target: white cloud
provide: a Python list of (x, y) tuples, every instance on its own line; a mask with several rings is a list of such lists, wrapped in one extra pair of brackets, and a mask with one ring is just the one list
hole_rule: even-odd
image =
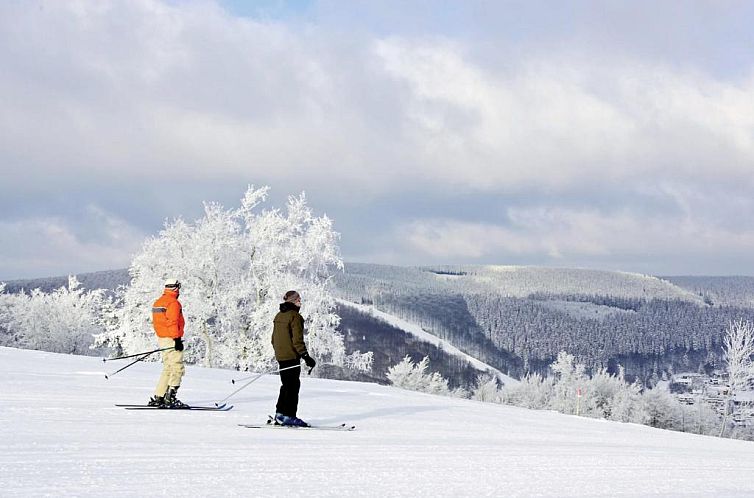
[[(0, 278), (6, 279), (63, 275), (71, 273), (127, 267), (133, 255), (145, 240), (146, 235), (119, 218), (96, 206), (89, 206), (82, 219), (72, 222), (60, 217), (39, 217), (10, 221), (0, 221)], [(95, 225), (91, 228), (83, 229), (80, 225)]]
[[(131, 195), (159, 220), (174, 215), (163, 206), (166, 193), (188, 203), (186, 192), (214, 201), (218, 189), (242, 191), (246, 183), (269, 184), (281, 195), (307, 190), (341, 208), (327, 213), (335, 219), (376, 218), (369, 210), (387, 198), (413, 198), (392, 219), (409, 218), (424, 198), (441, 198), (446, 191), (465, 198), (531, 197), (506, 213), (505, 224), (467, 213), (491, 211), (486, 202), (456, 218), (446, 211), (394, 230), (395, 237), (370, 246), (370, 255), (398, 263), (428, 255), (438, 258), (482, 258), (499, 253), (566, 261), (642, 252), (636, 241), (647, 239), (654, 252), (713, 256), (722, 244), (748, 251), (752, 204), (739, 199), (754, 198), (754, 67), (748, 67), (748, 77), (728, 78), (620, 50), (613, 56), (562, 40), (561, 49), (495, 34), (488, 38), (379, 34), (306, 24), (232, 17), (213, 2), (117, 1), (0, 3), (0, 93), (0, 167), (3, 174), (0, 197), (25, 196), (38, 205), (37, 216), (22, 223), (0, 219), (2, 229), (33, 241), (54, 240), (54, 246), (36, 248), (37, 260), (14, 249), (3, 250), (4, 268), (54, 267), (56, 258), (74, 267), (90, 257), (93, 266), (113, 267), (125, 261), (119, 240), (129, 245), (140, 235), (126, 212), (104, 235), (43, 210), (46, 195), (87, 190)], [(516, 59), (486, 61), (480, 41), (509, 54), (526, 47)], [(635, 207), (648, 194), (660, 204), (669, 203), (685, 214)], [(370, 227), (343, 235), (343, 241), (371, 238)], [(405, 235), (414, 254), (395, 250)], [(739, 211), (718, 207), (730, 203), (733, 190)], [(73, 199), (81, 210), (93, 199)], [(99, 245), (88, 241), (95, 233), (105, 238)], [(595, 200), (610, 198), (610, 210)]]
[(424, 254), (427, 259), (434, 262), (480, 260), (501, 262), (524, 255), (540, 263), (567, 266), (579, 266), (590, 262), (641, 260), (655, 260), (714, 257), (718, 262), (717, 268), (726, 267), (731, 259), (742, 258), (754, 251), (754, 229), (742, 230), (717, 225), (713, 220), (704, 220), (684, 214), (676, 215), (664, 214), (648, 217), (644, 214), (625, 209), (614, 212), (601, 212), (593, 208), (577, 209), (547, 206), (508, 209), (505, 224), (469, 222), (450, 219), (415, 220), (402, 226), (399, 233), (408, 250)]
[(8, 31), (1, 61), (13, 72), (5, 81), (0, 128), (7, 138), (3, 152), (42, 172), (101, 176), (104, 168), (132, 178), (155, 170), (200, 179), (240, 173), (264, 182), (281, 170), (293, 172), (311, 185), (328, 186), (324, 178), (341, 177), (348, 185), (385, 193), (400, 182), (424, 181), (492, 191), (539, 185), (560, 189), (653, 177), (694, 175), (706, 181), (747, 176), (754, 154), (754, 79), (733, 82), (622, 58), (597, 67), (586, 57), (564, 52), (535, 54), (500, 71), (464, 55), (469, 46), (461, 40), (354, 37), (351, 47), (343, 49), (337, 36), (312, 28), (295, 30), (285, 25), (233, 18), (208, 2), (171, 7), (156, 1), (49, 3), (37, 10), (5, 5), (3, 29)]
[(411, 91), (407, 107), (408, 125), (404, 126), (414, 139), (415, 150), (422, 153), (416, 164), (439, 180), (485, 190), (508, 190), (534, 185), (563, 190), (582, 185), (595, 185), (693, 175), (701, 182), (726, 182), (733, 178), (751, 183), (750, 172), (754, 154), (754, 77), (741, 82), (726, 82), (693, 72), (681, 73), (662, 66), (651, 66), (628, 60), (615, 60), (608, 66), (593, 67), (588, 60), (566, 54), (544, 54), (517, 65), (507, 73), (493, 72), (465, 60), (462, 49), (452, 45), (400, 39), (378, 41), (375, 52), (385, 61), (385, 69), (395, 78), (406, 82)]

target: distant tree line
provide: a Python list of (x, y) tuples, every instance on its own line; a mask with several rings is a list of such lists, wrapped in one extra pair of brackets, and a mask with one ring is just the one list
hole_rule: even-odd
[[(746, 308), (700, 306), (686, 301), (653, 299), (642, 303), (634, 313), (615, 313), (600, 319), (579, 319), (566, 313), (543, 306), (539, 301), (490, 295), (484, 295), (467, 299), (468, 309), (496, 347), (513, 353), (526, 361), (553, 359), (561, 350), (568, 350), (591, 369), (611, 366), (617, 358), (639, 355), (649, 359), (664, 359), (669, 369), (689, 361), (690, 355), (704, 364), (684, 365), (696, 369), (708, 364), (713, 366), (720, 361), (722, 336), (728, 324), (735, 319), (754, 319), (754, 310)], [(634, 373), (646, 375), (647, 371)]]
[(562, 295), (542, 292), (537, 292), (529, 295), (527, 299), (537, 301), (560, 300), (572, 302), (578, 302), (589, 303), (616, 308), (628, 311), (638, 311), (646, 303), (647, 299), (607, 295), (571, 294)]

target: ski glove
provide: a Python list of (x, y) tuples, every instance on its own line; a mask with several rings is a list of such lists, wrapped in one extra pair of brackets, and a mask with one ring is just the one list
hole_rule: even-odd
[(174, 339), (175, 343), (175, 347), (174, 345), (176, 351), (182, 351), (184, 350), (184, 346), (181, 338), (176, 338)]
[(316, 365), (316, 361), (307, 353), (302, 356), (302, 357), (305, 362), (306, 366), (310, 368), (314, 368)]

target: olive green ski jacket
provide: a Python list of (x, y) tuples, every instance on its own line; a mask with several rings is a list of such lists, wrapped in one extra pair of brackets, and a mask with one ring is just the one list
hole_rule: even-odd
[(276, 360), (281, 361), (299, 359), (308, 352), (304, 340), (304, 321), (299, 312), (299, 308), (291, 303), (285, 302), (280, 305), (280, 312), (275, 316), (272, 337), (272, 343), (275, 353)]

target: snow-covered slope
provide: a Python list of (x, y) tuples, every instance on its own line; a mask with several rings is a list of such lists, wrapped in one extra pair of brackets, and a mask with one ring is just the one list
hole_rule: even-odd
[(423, 341), (431, 344), (440, 348), (445, 352), (449, 354), (465, 360), (475, 368), (482, 372), (488, 372), (496, 376), (505, 385), (518, 383), (519, 381), (503, 373), (491, 366), (458, 349), (447, 341), (427, 332), (420, 326), (385, 312), (379, 310), (372, 306), (362, 305), (354, 303), (341, 299), (337, 299), (338, 304), (342, 306), (349, 306), (385, 322)]
[[(278, 387), (277, 377), (264, 377), (234, 398), (235, 409), (226, 413), (166, 411), (127, 411), (112, 406), (117, 402), (142, 402), (149, 396), (159, 370), (159, 364), (139, 364), (106, 382), (102, 362), (94, 358), (0, 348), (0, 491), (1, 496), (257, 496), (262, 497), (335, 496), (754, 496), (754, 444), (657, 430), (649, 428), (415, 393), (384, 386), (304, 378), (299, 415), (316, 423), (354, 422), (359, 428), (351, 433), (240, 428), (237, 423), (260, 422), (273, 409)], [(233, 372), (189, 367), (180, 395), (186, 401), (208, 403), (231, 392)]]

